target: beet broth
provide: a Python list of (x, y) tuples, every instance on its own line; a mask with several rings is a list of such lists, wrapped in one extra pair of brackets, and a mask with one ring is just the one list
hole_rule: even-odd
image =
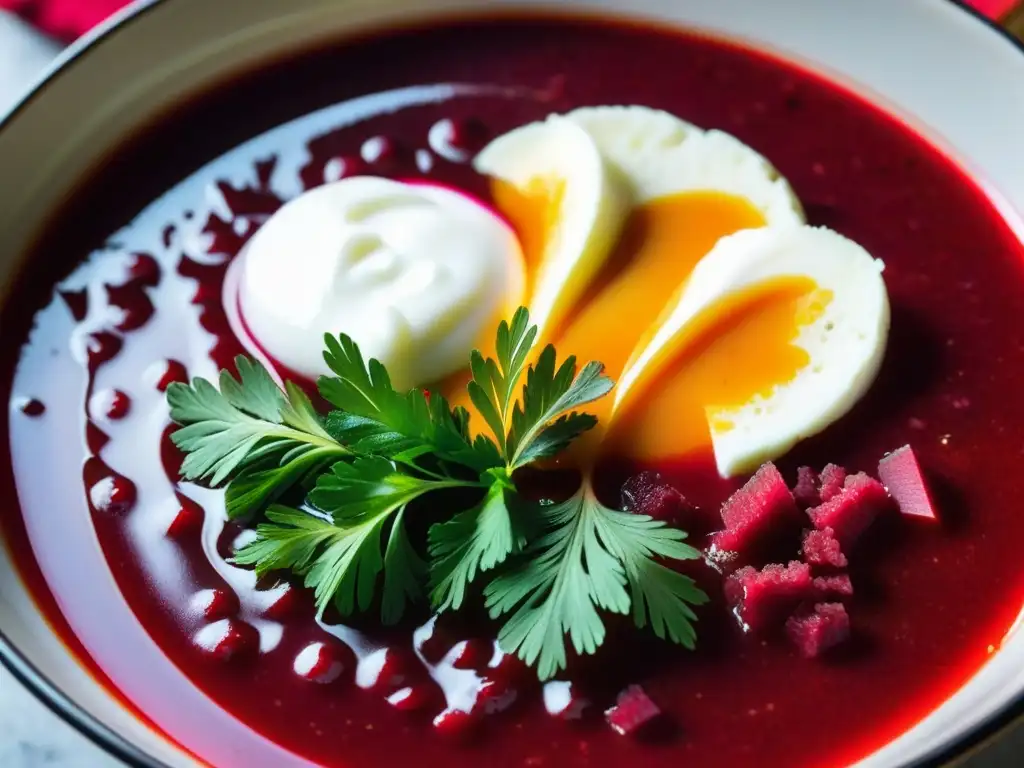
[[(2, 525), (36, 598), (71, 646), (174, 740), (214, 765), (284, 764), (269, 742), (325, 765), (422, 765), (565, 766), (675, 765), (779, 767), (847, 764), (882, 746), (937, 706), (985, 662), (1018, 613), (1024, 578), (1017, 543), (1024, 530), (1016, 505), (1017, 467), (1024, 444), (1024, 331), (1016, 321), (1024, 279), (1021, 244), (979, 189), (952, 163), (899, 122), (815, 75), (722, 42), (652, 29), (548, 19), (470, 23), (385, 35), (319, 51), (258, 71), (175, 111), (108, 164), (53, 222), (2, 313), (7, 344), (3, 378), (12, 402), (7, 418), (13, 470), (4, 469)], [(366, 622), (317, 625), (310, 598), (294, 584), (261, 581), (226, 561), (244, 530), (223, 522), (223, 494), (178, 484), (163, 392), (170, 380), (212, 375), (243, 350), (228, 328), (220, 294), (227, 267), (260, 223), (286, 199), (312, 186), (356, 173), (431, 179), (487, 198), (487, 182), (436, 145), (436, 136), (468, 152), (517, 125), (583, 105), (636, 103), (664, 109), (698, 125), (726, 130), (764, 154), (792, 183), (813, 224), (833, 227), (882, 259), (894, 314), (888, 353), (880, 378), (854, 413), (779, 463), (791, 481), (798, 463), (873, 470), (882, 454), (909, 441), (930, 473), (943, 524), (887, 520), (851, 555), (853, 640), (835, 659), (808, 662), (788, 644), (742, 637), (724, 605), (719, 577), (696, 569), (713, 602), (700, 612), (697, 652), (691, 653), (631, 634), (620, 642), (614, 621), (609, 651), (559, 677), (592, 702), (590, 715), (574, 721), (550, 714), (532, 674), (496, 653), (486, 625), (466, 617), (430, 625), (425, 614), (386, 634)], [(718, 479), (711, 456), (657, 465), (707, 516), (689, 526), (697, 545), (716, 525), (718, 506), (740, 483)], [(615, 734), (599, 716), (620, 689), (638, 682), (668, 715), (665, 729), (642, 742)], [(449, 693), (487, 683), (491, 708), (470, 739), (431, 726)], [(600, 483), (614, 490), (635, 468), (612, 463)], [(245, 145), (240, 143), (294, 117), (300, 119)]]

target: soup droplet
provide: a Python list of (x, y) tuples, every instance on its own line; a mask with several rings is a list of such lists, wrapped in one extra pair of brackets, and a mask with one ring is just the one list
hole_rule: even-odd
[(460, 163), (467, 161), (484, 147), (489, 137), (487, 129), (480, 120), (473, 118), (455, 120), (446, 118), (435, 123), (428, 132), (428, 142), (432, 150), (440, 156), (452, 162)]
[(109, 331), (104, 330), (89, 334), (85, 340), (85, 361), (90, 371), (94, 373), (98, 367), (114, 358), (120, 351), (123, 345), (121, 337)]
[(377, 136), (366, 140), (360, 150), (360, 156), (364, 162), (378, 166), (395, 166), (406, 159), (406, 150), (400, 143), (391, 137), (383, 136)]
[(99, 454), (110, 441), (110, 437), (91, 420), (86, 423), (86, 442), (89, 452), (95, 455)]
[(235, 619), (221, 619), (202, 628), (193, 636), (196, 646), (214, 659), (225, 662), (255, 655), (259, 648), (259, 635), (256, 629), (245, 622)]
[(299, 603), (298, 591), (291, 585), (287, 583), (281, 583), (268, 591), (268, 599), (271, 601), (263, 613), (266, 618), (277, 621), (285, 621), (296, 613)]
[(129, 268), (129, 277), (131, 281), (136, 282), (149, 287), (154, 287), (159, 284), (161, 276), (161, 269), (158, 263), (154, 257), (148, 254), (142, 253), (134, 253), (132, 257)]
[(147, 379), (154, 382), (156, 389), (162, 392), (166, 391), (170, 384), (176, 382), (187, 383), (188, 379), (187, 368), (180, 362), (173, 358), (151, 365), (146, 374)]
[(121, 316), (116, 326), (119, 330), (127, 332), (139, 329), (151, 319), (156, 310), (143, 285), (137, 282), (129, 282), (123, 285), (105, 285), (109, 305), (120, 310)]
[(359, 664), (356, 674), (356, 683), (361, 688), (388, 695), (406, 684), (406, 680), (408, 676), (409, 663), (401, 653), (394, 648), (383, 648), (365, 657)]
[(445, 738), (460, 740), (468, 738), (473, 732), (477, 719), (472, 713), (457, 709), (447, 709), (435, 717), (433, 721), (433, 726), (436, 732)]
[(367, 165), (360, 157), (334, 157), (327, 161), (323, 170), (323, 181), (326, 183), (332, 183), (348, 177), (354, 176), (368, 171)]
[(131, 510), (135, 503), (137, 496), (136, 488), (133, 482), (118, 474), (112, 473), (97, 480), (89, 487), (89, 499), (92, 507), (95, 512), (117, 515), (122, 515)]
[(417, 650), (428, 664), (435, 665), (440, 663), (456, 644), (456, 637), (444, 627), (440, 626), (440, 619), (435, 619), (431, 624), (429, 635), (421, 639)]
[(177, 482), (180, 477), (180, 470), (185, 457), (183, 452), (176, 446), (173, 440), (173, 434), (179, 427), (173, 423), (166, 426), (161, 437), (160, 445), (161, 459), (166, 475), (171, 482)]
[(404, 712), (414, 712), (422, 710), (430, 703), (432, 696), (427, 686), (420, 684), (402, 688), (386, 698), (387, 702), (397, 710)]
[(494, 655), (494, 644), (477, 639), (462, 642), (452, 662), (454, 668), (462, 670), (477, 670), (486, 666)]
[(88, 313), (88, 296), (86, 289), (74, 291), (57, 291), (65, 303), (74, 320), (79, 323), (84, 320)]
[(293, 665), (294, 672), (300, 677), (310, 682), (323, 685), (331, 683), (337, 680), (351, 663), (352, 656), (347, 648), (336, 642), (327, 643), (315, 642), (305, 647), (297, 656)]
[(127, 416), (130, 410), (131, 402), (129, 396), (120, 390), (110, 389), (96, 392), (91, 399), (89, 411), (93, 418), (102, 417), (111, 420), (120, 420)]
[(177, 496), (180, 506), (174, 518), (168, 527), (166, 533), (168, 537), (180, 542), (197, 533), (202, 529), (205, 514), (203, 509), (198, 503), (178, 492)]
[(238, 611), (240, 607), (237, 595), (232, 591), (220, 588), (199, 590), (193, 597), (191, 601), (191, 606), (194, 611), (204, 617), (207, 621), (214, 622), (234, 616)]
[(37, 417), (42, 416), (46, 409), (43, 402), (35, 398), (28, 398), (21, 401), (19, 407), (22, 413), (30, 417)]
[(592, 705), (589, 699), (581, 695), (576, 685), (567, 681), (552, 681), (545, 684), (543, 688), (543, 700), (546, 711), (551, 715), (566, 720), (576, 720), (582, 718), (587, 709)]

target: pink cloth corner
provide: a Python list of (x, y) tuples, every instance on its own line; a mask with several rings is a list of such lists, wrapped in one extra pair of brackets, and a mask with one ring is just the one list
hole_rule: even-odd
[(979, 11), (993, 19), (999, 19), (1004, 17), (1015, 7), (1019, 4), (1020, 0), (968, 0), (968, 3)]
[(130, 0), (0, 0), (0, 8), (13, 11), (42, 31), (63, 42), (70, 42), (88, 31), (127, 4)]

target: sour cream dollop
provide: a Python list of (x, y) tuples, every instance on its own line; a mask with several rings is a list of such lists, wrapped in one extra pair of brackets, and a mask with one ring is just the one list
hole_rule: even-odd
[(247, 246), (239, 284), (239, 306), (250, 333), (266, 354), (298, 374), (311, 378), (330, 373), (322, 357), (324, 334), (346, 333), (360, 346), (364, 359), (376, 358), (386, 366), (396, 389), (429, 385), (467, 366), (470, 351), (493, 333), (498, 319), (521, 302), (525, 282), (523, 254), (513, 230), (486, 207), (463, 194), (445, 188), (366, 176), (349, 178), (308, 191), (284, 205), (257, 232)]

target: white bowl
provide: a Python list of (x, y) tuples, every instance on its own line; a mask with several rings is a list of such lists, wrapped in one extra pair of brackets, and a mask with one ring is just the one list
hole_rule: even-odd
[[(557, 8), (561, 13), (594, 12), (694, 27), (796, 60), (864, 94), (941, 145), (980, 180), (1005, 217), (1022, 233), (1016, 216), (1024, 207), (1024, 48), (964, 6), (943, 0), (412, 0), (247, 0), (243, 2), (160, 0), (138, 4), (68, 51), (32, 93), (0, 122), (0, 271), (4, 301), (11, 301), (10, 278), (49, 216), (87, 173), (137, 129), (171, 105), (222, 80), (231, 73), (325, 39), (341, 38), (363, 28), (514, 8)], [(196, 760), (136, 718), (85, 671), (50, 630), (3, 550), (0, 557), (0, 659), (52, 709), (116, 756), (138, 766), (195, 766)], [(864, 768), (884, 768), (953, 759), (1001, 732), (1024, 706), (1024, 633), (1015, 627), (985, 665), (961, 690), (911, 730), (860, 763)], [(307, 764), (278, 753), (267, 764)], [(86, 514), (84, 500), (67, 514)]]

